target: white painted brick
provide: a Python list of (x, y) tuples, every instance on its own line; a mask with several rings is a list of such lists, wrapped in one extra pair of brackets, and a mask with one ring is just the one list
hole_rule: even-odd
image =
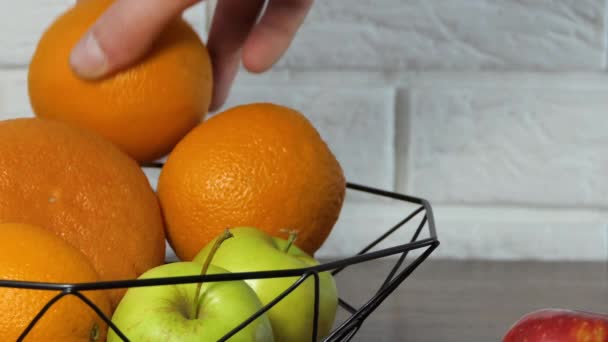
[[(353, 196), (357, 197), (358, 193), (348, 190), (346, 199), (339, 218), (328, 238), (316, 254), (316, 257), (329, 259), (346, 257), (355, 255), (368, 245), (410, 214), (420, 206), (414, 204), (388, 201), (376, 196), (372, 197), (367, 201), (352, 200)], [(413, 220), (399, 229), (379, 245), (375, 247), (372, 251), (401, 245), (409, 243), (422, 217), (422, 212)], [(420, 239), (429, 237), (428, 231), (425, 227), (424, 234), (420, 235)]]
[(400, 148), (409, 150), (409, 161), (406, 170), (399, 170), (399, 189), (426, 197), (437, 203), (514, 203), (530, 205), (608, 207), (608, 183), (605, 178), (608, 173), (608, 137), (606, 133), (608, 100), (605, 89), (561, 89), (484, 87), (434, 88), (415, 89), (412, 94), (412, 110), (409, 124), (411, 132), (410, 146)]
[(233, 88), (232, 93), (224, 109), (240, 104), (256, 102), (271, 102), (291, 107), (301, 112), (308, 117), (332, 150), (343, 167), (347, 180), (392, 190), (394, 182), (393, 114), (394, 110), (394, 93), (391, 89), (381, 88), (326, 88), (314, 86), (237, 86)]
[(280, 66), (296, 69), (449, 69), (491, 69), (527, 70), (545, 69), (558, 70), (571, 69), (598, 70), (604, 66), (605, 41), (605, 0), (504, 1), (490, 0), (453, 0), (449, 1), (431, 0), (390, 0), (372, 1), (334, 0), (316, 2), (303, 27)]
[(496, 208), (452, 208), (438, 206), (435, 211), (441, 245), (433, 256), (441, 258), (514, 260), (577, 260), (604, 261), (608, 260), (608, 247), (606, 237), (608, 222), (608, 213), (579, 210), (506, 209)]
[(29, 102), (27, 86), (27, 70), (22, 68), (20, 69), (6, 70), (0, 69), (0, 120), (18, 117), (25, 117), (32, 116), (32, 111)]
[[(0, 32), (0, 66), (23, 66), (28, 64), (34, 51), (38, 41), (45, 30), (55, 19), (76, 2), (72, 0), (21, 0), (3, 4), (0, 13), (0, 21), (4, 27)], [(203, 37), (206, 37), (205, 23), (206, 22), (205, 4), (201, 3), (186, 11), (185, 17)]]
[[(582, 260), (605, 261), (608, 257), (606, 230), (608, 226), (608, 213), (604, 212), (577, 210), (552, 210), (505, 208), (493, 208), (434, 206), (434, 212), (440, 246), (432, 253), (431, 258), (483, 259), (504, 260)], [(317, 257), (332, 259), (354, 255), (364, 247), (410, 213), (416, 207), (397, 203), (359, 202), (347, 201), (341, 216), (326, 242), (317, 253)], [(380, 248), (393, 247), (408, 242), (420, 221), (416, 219), (399, 230), (382, 244)], [(429, 237), (425, 228), (421, 237)]]
[(601, 71), (567, 71), (551, 72), (517, 71), (458, 71), (436, 70), (421, 71), (375, 70), (302, 70), (281, 69), (271, 71), (261, 74), (248, 73), (243, 70), (238, 74), (236, 83), (240, 85), (255, 86), (262, 84), (279, 87), (308, 85), (312, 84), (326, 88), (340, 88), (346, 85), (350, 87), (377, 87), (420, 88), (439, 87), (446, 88), (477, 87), (500, 90), (504, 88), (529, 89), (584, 90), (599, 90), (608, 91), (608, 73)]
[(7, 66), (26, 65), (30, 60), (36, 45), (40, 37), (48, 25), (52, 23), (55, 18), (72, 5), (75, 1), (69, 0), (22, 0), (20, 1), (9, 1), (2, 5), (2, 10), (0, 10), (0, 18), (3, 28), (0, 32), (0, 46), (2, 50), (0, 54), (0, 66)]

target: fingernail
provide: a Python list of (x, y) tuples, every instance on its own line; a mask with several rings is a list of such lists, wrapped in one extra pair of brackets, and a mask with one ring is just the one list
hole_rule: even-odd
[(108, 67), (107, 58), (100, 46), (98, 41), (90, 30), (78, 43), (73, 50), (70, 57), (70, 63), (75, 72), (82, 77), (92, 79), (102, 77), (107, 71)]

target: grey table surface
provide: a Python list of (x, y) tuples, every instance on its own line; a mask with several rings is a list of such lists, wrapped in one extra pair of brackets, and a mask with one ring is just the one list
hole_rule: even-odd
[[(540, 308), (556, 307), (608, 313), (608, 263), (566, 262), (507, 262), (426, 260), (368, 319), (352, 341), (395, 341), (434, 342), (500, 341), (511, 324), (524, 314)], [(389, 262), (382, 260), (353, 266), (336, 276), (339, 292), (342, 298), (354, 306), (360, 305), (377, 289), (390, 266)], [(345, 318), (345, 312), (339, 309), (338, 320)]]

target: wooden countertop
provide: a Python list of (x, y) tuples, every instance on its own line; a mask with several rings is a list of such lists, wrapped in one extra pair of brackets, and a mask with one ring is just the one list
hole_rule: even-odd
[[(426, 260), (369, 318), (352, 341), (474, 342), (479, 341), (500, 341), (511, 324), (524, 314), (537, 309), (551, 307), (567, 308), (608, 313), (608, 263), (572, 263), (453, 261)], [(336, 276), (341, 297), (352, 304), (361, 305), (377, 289), (391, 264), (385, 260), (353, 266)], [(344, 316), (344, 310), (340, 309), (339, 318)]]

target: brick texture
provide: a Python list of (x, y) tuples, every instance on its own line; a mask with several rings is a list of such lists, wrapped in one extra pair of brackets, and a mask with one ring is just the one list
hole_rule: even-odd
[(9, 70), (0, 70), (0, 120), (19, 117), (33, 116), (29, 102), (27, 87), (27, 70), (23, 69)]
[(383, 0), (379, 1), (347, 0), (318, 1), (282, 64), (283, 67), (295, 69), (431, 69), (470, 70), (474, 69), (529, 70), (562, 70), (566, 69), (587, 70), (600, 70), (604, 65), (605, 35), (605, 0), (558, 0), (548, 1), (520, 0), (516, 1), (482, 0)]
[(410, 157), (407, 171), (398, 171), (398, 175), (408, 175), (407, 181), (400, 179), (401, 190), (423, 195), (437, 202), (450, 203), (517, 204), (551, 206), (608, 207), (608, 183), (605, 178), (608, 173), (607, 135), (608, 117), (604, 114), (608, 105), (605, 89), (591, 90), (522, 89), (497, 87), (493, 89), (483, 88), (451, 89), (431, 88), (412, 91), (412, 110), (410, 114), (411, 140), (407, 140)]

